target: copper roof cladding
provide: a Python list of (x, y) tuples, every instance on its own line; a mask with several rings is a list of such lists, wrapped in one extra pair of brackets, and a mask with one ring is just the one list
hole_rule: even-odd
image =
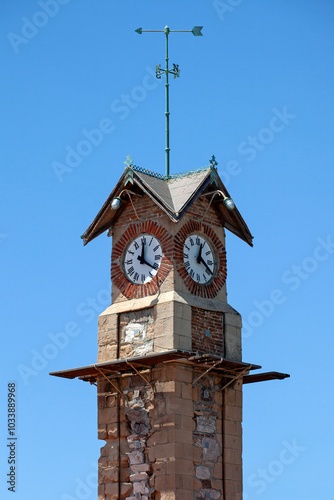
[[(180, 175), (175, 175), (168, 179), (156, 173), (147, 171), (138, 167), (132, 166), (126, 168), (120, 179), (95, 218), (82, 237), (85, 245), (105, 231), (113, 227), (126, 203), (130, 202), (128, 198), (123, 198), (124, 202), (117, 211), (111, 209), (111, 203), (114, 198), (121, 195), (122, 191), (129, 188), (133, 193), (146, 194), (168, 215), (173, 222), (177, 223), (187, 211), (194, 201), (200, 196), (218, 189), (223, 192), (226, 197), (230, 196), (214, 167), (207, 168), (197, 171), (190, 171)], [(229, 230), (252, 246), (252, 235), (237, 208), (230, 212), (224, 205), (222, 196), (215, 196), (212, 200), (212, 205), (223, 227)]]

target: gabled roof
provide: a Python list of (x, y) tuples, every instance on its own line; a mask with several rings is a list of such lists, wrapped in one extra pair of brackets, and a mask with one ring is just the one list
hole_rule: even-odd
[[(192, 204), (199, 196), (208, 193), (208, 198), (213, 191), (220, 190), (226, 197), (230, 196), (214, 167), (207, 168), (195, 171), (190, 171), (183, 174), (171, 176), (170, 178), (133, 166), (129, 166), (125, 170), (114, 189), (91, 224), (82, 236), (85, 245), (105, 231), (113, 227), (129, 198), (123, 195), (124, 202), (117, 211), (111, 209), (111, 203), (114, 198), (122, 195), (122, 192), (126, 189), (138, 194), (144, 193), (148, 196), (176, 223), (182, 218)], [(252, 236), (246, 224), (238, 210), (229, 211), (223, 203), (224, 197), (219, 194), (212, 199), (212, 205), (222, 225), (252, 246)]]

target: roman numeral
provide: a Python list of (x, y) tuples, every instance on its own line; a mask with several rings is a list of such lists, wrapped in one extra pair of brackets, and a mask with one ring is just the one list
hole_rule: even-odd
[(156, 271), (157, 270), (159, 266), (157, 265), (159, 264), (155, 263), (154, 262), (153, 267)]
[(211, 255), (211, 250), (207, 251), (205, 254), (207, 257), (210, 253)]
[(156, 252), (160, 246), (161, 245), (158, 245), (152, 249), (154, 250), (152, 251)]
[(162, 256), (160, 255), (155, 255), (155, 260), (160, 260)]
[(127, 270), (129, 271), (127, 271), (130, 276), (132, 276), (133, 273), (134, 275), (134, 269), (132, 266)]
[(134, 245), (135, 249), (138, 250), (139, 248), (139, 246), (137, 242), (135, 240)]
[(188, 270), (190, 268), (190, 264), (189, 261), (186, 261), (185, 264), (186, 269)]
[(150, 241), (149, 246), (150, 246), (153, 240), (153, 236)]
[(138, 281), (139, 279), (139, 274), (136, 272), (134, 275), (134, 279), (133, 277), (134, 281)]
[(189, 251), (191, 249), (186, 245), (183, 246)]
[(144, 283), (146, 277), (145, 274), (141, 274), (141, 282)]
[(196, 240), (196, 244), (199, 245), (200, 245), (200, 239), (197, 235)]
[(142, 237), (141, 240), (142, 244), (145, 245), (146, 245), (146, 237)]
[(212, 264), (213, 266), (213, 263), (210, 259), (209, 261), (208, 259), (207, 264), (211, 266)]
[(194, 246), (194, 242), (192, 238), (190, 236), (189, 240), (191, 244), (191, 246)]
[(188, 259), (189, 258), (188, 255), (189, 254), (183, 253), (183, 255), (184, 259)]
[(129, 265), (133, 263), (133, 259), (130, 259), (126, 261), (126, 264)]
[(132, 255), (134, 255), (134, 252), (133, 252), (129, 250), (128, 249), (128, 253)]
[(200, 280), (200, 274), (197, 273), (196, 276), (197, 281), (199, 282)]
[(194, 277), (194, 273), (193, 269), (190, 269), (190, 273), (189, 273), (192, 278)]

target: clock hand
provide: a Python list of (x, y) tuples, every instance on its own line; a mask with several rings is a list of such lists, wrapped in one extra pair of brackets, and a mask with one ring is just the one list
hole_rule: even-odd
[(155, 267), (149, 263), (143, 258), (142, 259), (139, 255), (137, 258), (140, 262), (140, 264), (145, 264), (154, 269), (155, 269)]
[(202, 263), (210, 273), (212, 275), (213, 273), (210, 268), (209, 268), (207, 264), (203, 259), (201, 256), (200, 261), (200, 263)]
[(144, 244), (142, 241), (142, 245), (141, 256), (140, 261), (143, 261), (144, 259)]
[(202, 256), (201, 258), (203, 244), (200, 244), (200, 248), (199, 253), (197, 259), (197, 263), (200, 264), (201, 262), (201, 260)]

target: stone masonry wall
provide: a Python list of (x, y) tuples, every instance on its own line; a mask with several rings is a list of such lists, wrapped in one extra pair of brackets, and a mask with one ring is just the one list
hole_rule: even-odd
[(241, 446), (241, 382), (235, 382), (222, 393), (221, 389), (226, 380), (211, 372), (195, 381), (205, 370), (175, 363), (166, 365), (157, 365), (151, 372), (147, 370), (143, 374), (147, 383), (139, 375), (125, 376), (113, 380), (114, 385), (120, 390), (121, 395), (104, 378), (98, 382), (98, 437), (107, 442), (102, 448), (99, 463), (99, 500), (152, 500), (203, 500), (209, 498), (216, 500), (242, 500)]

